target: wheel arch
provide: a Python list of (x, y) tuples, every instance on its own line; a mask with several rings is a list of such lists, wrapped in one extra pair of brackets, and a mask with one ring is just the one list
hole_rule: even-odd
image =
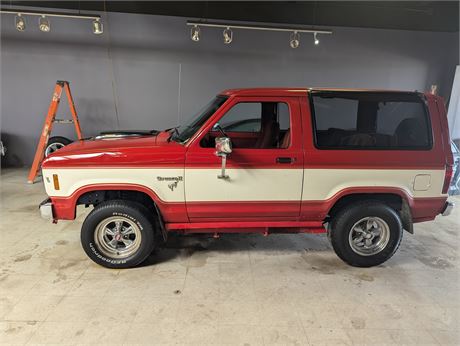
[(167, 234), (163, 219), (163, 215), (158, 202), (161, 201), (157, 195), (150, 189), (141, 185), (124, 185), (105, 185), (87, 186), (78, 190), (74, 197), (74, 209), (78, 205), (96, 205), (102, 202), (112, 200), (123, 200), (137, 202), (145, 206), (151, 213), (157, 217), (159, 226), (164, 239), (166, 240)]
[(58, 215), (57, 219), (71, 220), (75, 218), (77, 205), (84, 204), (96, 204), (108, 199), (106, 197), (106, 192), (113, 193), (117, 192), (130, 193), (134, 193), (138, 196), (144, 196), (145, 200), (154, 205), (158, 208), (160, 214), (162, 214), (162, 202), (155, 192), (145, 186), (134, 184), (96, 184), (94, 185), (86, 185), (81, 187), (76, 190), (68, 197), (56, 197), (52, 196), (51, 198)]
[(389, 188), (384, 187), (380, 188), (360, 188), (346, 189), (335, 195), (329, 208), (327, 215), (327, 219), (331, 219), (345, 206), (358, 201), (369, 200), (373, 200), (382, 202), (387, 205), (388, 205), (397, 212), (401, 219), (404, 229), (410, 233), (413, 233), (413, 226), (411, 209), (413, 205), (413, 200), (407, 192), (402, 189), (396, 188)]

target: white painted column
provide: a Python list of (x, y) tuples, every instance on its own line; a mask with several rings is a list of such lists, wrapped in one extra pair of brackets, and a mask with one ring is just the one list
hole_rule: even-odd
[(448, 112), (448, 116), (449, 128), (451, 139), (460, 139), (460, 66), (457, 65), (454, 79), (449, 105)]

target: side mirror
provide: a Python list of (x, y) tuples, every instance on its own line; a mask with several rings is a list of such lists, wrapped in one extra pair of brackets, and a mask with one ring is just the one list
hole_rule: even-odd
[(226, 137), (218, 137), (216, 138), (215, 139), (215, 143), (216, 155), (218, 156), (222, 156), (230, 154), (232, 151), (232, 146), (230, 138)]
[(220, 179), (229, 179), (229, 176), (225, 174), (227, 154), (228, 156), (232, 151), (232, 146), (230, 138), (226, 137), (218, 137), (216, 138), (215, 139), (215, 146), (216, 152), (215, 154), (220, 157), (221, 157), (222, 161), (221, 174), (217, 176), (219, 180)]

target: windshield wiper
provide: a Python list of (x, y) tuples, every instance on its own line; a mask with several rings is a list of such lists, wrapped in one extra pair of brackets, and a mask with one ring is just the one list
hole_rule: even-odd
[(174, 135), (179, 136), (179, 133), (178, 128), (181, 126), (177, 126), (167, 130), (168, 131), (170, 131), (171, 135), (169, 136), (168, 141), (169, 143), (172, 139), (172, 138)]

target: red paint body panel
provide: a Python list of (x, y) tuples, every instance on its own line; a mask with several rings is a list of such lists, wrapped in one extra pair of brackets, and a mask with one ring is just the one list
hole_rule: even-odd
[(203, 221), (204, 218), (216, 220), (229, 220), (234, 219), (236, 214), (240, 218), (255, 218), (259, 220), (264, 219), (270, 219), (283, 217), (282, 215), (299, 215), (299, 201), (270, 201), (248, 202), (242, 201), (240, 202), (187, 202), (187, 209), (188, 213), (191, 218), (200, 219), (198, 222)]
[(446, 197), (424, 198), (413, 198), (407, 194), (404, 190), (394, 188), (382, 187), (355, 187), (344, 189), (327, 200), (321, 201), (302, 201), (301, 218), (303, 220), (323, 220), (334, 205), (340, 198), (350, 195), (357, 194), (366, 194), (370, 195), (375, 194), (391, 194), (398, 195), (408, 203), (411, 210), (414, 222), (419, 222), (423, 218), (432, 216), (433, 218), (440, 213), (446, 200)]
[(315, 234), (326, 233), (327, 231), (324, 227), (318, 228), (313, 228), (293, 227), (285, 228), (277, 226), (271, 227), (254, 227), (250, 228), (246, 227), (227, 228), (233, 225), (229, 223), (226, 228), (217, 228), (217, 225), (209, 224), (200, 224), (200, 228), (186, 229), (171, 229), (167, 231), (182, 233), (182, 234), (186, 234), (214, 233), (218, 236), (222, 233), (261, 233), (265, 236), (274, 233), (306, 233)]
[(173, 223), (167, 224), (167, 229), (194, 229), (207, 228), (220, 229), (232, 227), (233, 228), (255, 228), (278, 227), (287, 228), (292, 227), (315, 228), (319, 228), (323, 226), (321, 221), (316, 222), (310, 221), (306, 222), (286, 221), (258, 221), (254, 222), (248, 221), (235, 221), (233, 222), (209, 222), (187, 223)]
[(430, 112), (437, 112), (440, 125), (441, 137), (442, 145), (444, 149), (444, 153), (446, 160), (446, 165), (453, 165), (453, 155), (451, 151), (451, 143), (449, 131), (447, 114), (447, 110), (445, 106), (444, 100), (440, 97), (429, 94), (430, 95), (426, 95), (428, 102)]
[(301, 88), (295, 87), (291, 88), (283, 87), (277, 87), (265, 88), (255, 88), (233, 89), (224, 90), (221, 94), (230, 97), (238, 96), (263, 97), (277, 97), (281, 96), (296, 97), (302, 97), (311, 91), (352, 91), (375, 92), (387, 92), (402, 93), (413, 92), (411, 91), (392, 90), (372, 89), (355, 89), (333, 88), (319, 88), (315, 87), (309, 88)]
[(180, 231), (184, 233), (251, 233), (258, 232), (267, 234), (272, 232), (295, 233), (324, 233), (326, 230), (321, 222), (277, 221), (244, 221), (222, 222), (215, 221), (215, 222), (180, 223), (174, 223), (166, 224), (167, 231)]
[[(71, 196), (65, 198), (51, 197), (56, 220), (74, 220), (76, 215), (76, 203), (79, 197), (86, 192), (101, 190), (127, 190), (144, 192), (150, 196), (156, 203), (161, 212), (166, 224), (187, 223), (192, 229), (197, 228), (192, 224), (213, 223), (223, 221), (232, 223), (235, 219), (228, 217), (228, 213), (241, 213), (241, 219), (251, 220), (259, 225), (265, 221), (271, 224), (284, 220), (280, 217), (275, 217), (271, 215), (273, 208), (296, 208), (298, 204), (287, 201), (255, 203), (241, 202), (219, 202), (217, 206), (211, 206), (212, 203), (202, 202), (195, 202), (193, 208), (196, 214), (200, 216), (200, 210), (205, 210), (207, 216), (210, 209), (216, 211), (216, 218), (203, 217), (194, 222), (189, 222), (185, 203), (167, 203), (161, 200), (151, 191), (140, 186), (119, 184), (121, 185), (91, 185), (79, 190)], [(304, 222), (308, 220), (321, 224), (328, 212), (340, 197), (356, 193), (394, 193), (382, 188), (375, 192), (369, 192), (374, 189), (370, 188), (349, 189), (325, 201), (302, 201), (302, 212), (301, 217), (291, 218), (292, 222)], [(441, 212), (445, 202), (446, 197), (409, 199), (405, 196), (411, 208), (414, 222), (421, 222), (432, 219)], [(395, 194), (402, 195), (399, 191), (394, 191)], [(178, 228), (176, 225), (170, 228)]]
[(50, 156), (42, 163), (42, 168), (111, 168), (109, 167), (120, 168), (166, 167), (168, 168), (183, 167), (186, 148), (175, 141), (168, 142), (169, 133), (162, 132), (157, 136), (111, 139), (87, 140), (75, 142), (59, 150), (59, 153)]

